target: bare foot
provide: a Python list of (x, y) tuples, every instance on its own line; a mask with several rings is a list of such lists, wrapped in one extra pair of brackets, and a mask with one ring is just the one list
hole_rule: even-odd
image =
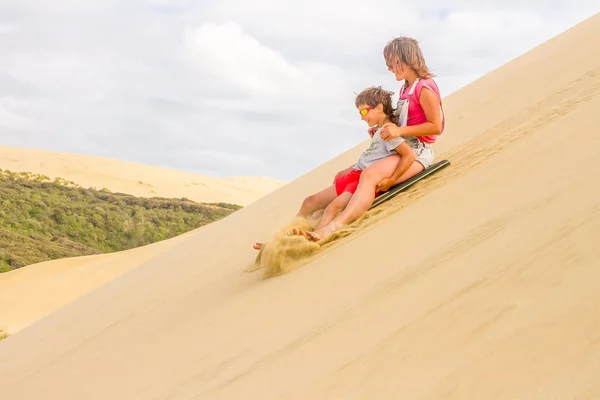
[(286, 235), (289, 236), (293, 236), (298, 235), (307, 237), (307, 235), (308, 233), (299, 228), (293, 228), (291, 232), (287, 232)]
[[(293, 228), (291, 232), (287, 232), (286, 235), (288, 236), (297, 235), (301, 235), (307, 237), (307, 232), (306, 232), (301, 229), (297, 228)], [(256, 250), (260, 250), (264, 247), (265, 243), (261, 242), (256, 242), (252, 247)]]
[(337, 224), (334, 220), (327, 225), (313, 232), (307, 232), (307, 237), (315, 241), (319, 241), (329, 236), (334, 233), (342, 227)]

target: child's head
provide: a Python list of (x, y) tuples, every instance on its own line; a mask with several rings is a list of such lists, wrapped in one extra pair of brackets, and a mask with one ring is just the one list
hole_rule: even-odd
[(384, 48), (383, 53), (386, 64), (389, 70), (394, 73), (398, 81), (406, 79), (408, 72), (412, 70), (419, 78), (425, 79), (435, 76), (428, 68), (418, 43), (415, 39), (408, 37), (398, 37), (388, 42)]
[(393, 106), (392, 99), (393, 92), (386, 91), (380, 87), (369, 87), (358, 94), (355, 100), (355, 105), (361, 115), (361, 119), (365, 121), (371, 127), (377, 125), (382, 126), (382, 124), (388, 120), (396, 124), (396, 119)]

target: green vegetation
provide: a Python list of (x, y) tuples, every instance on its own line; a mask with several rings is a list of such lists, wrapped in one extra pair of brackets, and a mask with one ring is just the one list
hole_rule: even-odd
[(222, 218), (241, 208), (241, 206), (224, 203), (197, 203), (188, 199), (144, 198), (92, 188), (86, 189), (60, 178), (51, 181), (48, 177), (29, 173), (18, 173), (0, 170), (0, 273), (39, 262), (68, 257), (121, 251), (168, 239)]
[(2, 329), (0, 329), (0, 341), (5, 339), (8, 338), (9, 335)]

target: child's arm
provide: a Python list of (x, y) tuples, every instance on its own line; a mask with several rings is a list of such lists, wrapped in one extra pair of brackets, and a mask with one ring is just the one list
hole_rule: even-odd
[(400, 145), (395, 148), (396, 152), (401, 156), (401, 160), (394, 172), (390, 177), (393, 182), (397, 181), (410, 167), (416, 159), (416, 157), (413, 151), (406, 141), (403, 141)]
[(411, 148), (406, 141), (404, 141), (394, 149), (402, 159), (390, 177), (384, 179), (378, 184), (377, 189), (378, 191), (383, 192), (387, 191), (410, 167), (416, 159), (415, 155)]
[(432, 91), (425, 87), (424, 86), (420, 93), (419, 100), (428, 121), (418, 125), (400, 127), (392, 124), (390, 124), (384, 128), (380, 134), (384, 140), (404, 136), (412, 136), (416, 137), (421, 136), (432, 136), (440, 134), (442, 130), (442, 114), (440, 105), (436, 96)]

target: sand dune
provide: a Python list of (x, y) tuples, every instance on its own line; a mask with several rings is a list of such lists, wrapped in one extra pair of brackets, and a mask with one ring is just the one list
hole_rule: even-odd
[[(451, 159), (452, 166), (368, 215), (357, 230), (317, 253), (302, 267), (273, 279), (263, 279), (261, 272), (241, 273), (254, 260), (253, 240), (264, 239), (289, 221), (304, 195), (330, 182), (332, 173), (352, 163), (364, 143), (222, 220), (182, 237), (147, 261), (1, 342), (0, 347), (0, 394), (7, 399), (374, 399), (600, 399), (600, 283), (598, 238), (600, 230), (600, 135), (595, 134), (600, 120), (600, 56), (594, 39), (600, 37), (600, 14), (561, 35), (446, 98), (447, 129), (436, 147), (437, 157)], [(135, 252), (117, 262), (136, 263)]]
[[(16, 147), (0, 146), (0, 168), (17, 172), (29, 172), (46, 175), (52, 179), (59, 177), (76, 183), (84, 187), (92, 187), (141, 196), (184, 197), (201, 202), (227, 202), (245, 206), (284, 185), (285, 181), (262, 177), (241, 177), (215, 178), (187, 172), (97, 157)], [(0, 328), (4, 333), (13, 334), (35, 321), (118, 276), (142, 264), (177, 242), (178, 238), (121, 253), (71, 258), (40, 263), (8, 273), (0, 274)]]
[(106, 254), (68, 258), (43, 262), (8, 272), (0, 274), (0, 328), (7, 334), (14, 334), (25, 327), (83, 295), (101, 286), (105, 283), (151, 259), (174, 245), (186, 235), (182, 235), (177, 237), (126, 251)]
[(48, 176), (52, 179), (59, 177), (75, 183), (86, 188), (93, 187), (145, 197), (155, 196), (180, 198), (185, 197), (198, 202), (225, 202), (245, 206), (285, 184), (285, 181), (264, 177), (245, 176), (224, 178), (218, 178), (182, 171), (99, 157), (16, 147), (0, 146), (0, 168), (17, 172), (31, 172)]

